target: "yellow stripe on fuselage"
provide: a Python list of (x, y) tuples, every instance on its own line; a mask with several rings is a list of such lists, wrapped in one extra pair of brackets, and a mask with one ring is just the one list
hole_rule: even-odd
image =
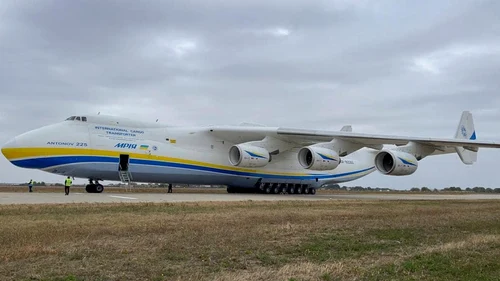
[[(117, 157), (125, 152), (121, 151), (103, 150), (84, 148), (65, 148), (43, 147), (35, 147), (33, 148), (4, 148), (2, 151), (6, 158), (10, 161), (25, 159), (45, 157), (51, 157), (75, 155), (80, 156), (92, 156)], [(132, 158), (144, 160), (160, 161), (191, 165), (235, 171), (253, 173), (257, 173), (273, 175), (296, 176), (306, 176), (311, 174), (303, 173), (288, 173), (257, 169), (241, 168), (232, 166), (220, 165), (210, 163), (171, 157), (151, 155), (136, 153), (127, 151), (127, 154)]]

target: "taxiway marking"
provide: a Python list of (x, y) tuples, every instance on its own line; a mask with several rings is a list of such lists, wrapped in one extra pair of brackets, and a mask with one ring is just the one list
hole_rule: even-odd
[(129, 197), (121, 196), (109, 195), (109, 197), (119, 198), (124, 199), (133, 199), (134, 200), (138, 198)]

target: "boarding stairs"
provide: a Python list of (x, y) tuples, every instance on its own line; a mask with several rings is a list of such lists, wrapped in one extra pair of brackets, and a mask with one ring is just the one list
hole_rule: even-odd
[(130, 187), (130, 183), (132, 180), (132, 176), (130, 172), (128, 171), (122, 170), (120, 171), (119, 172), (119, 176), (122, 183), (126, 183), (128, 187), (129, 189)]

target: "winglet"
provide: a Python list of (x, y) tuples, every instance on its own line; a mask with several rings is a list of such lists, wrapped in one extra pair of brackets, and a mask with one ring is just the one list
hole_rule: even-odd
[[(477, 138), (472, 115), (469, 111), (463, 111), (455, 136), (456, 139), (476, 140)], [(460, 147), (456, 147), (455, 149), (461, 160), (465, 164), (470, 165), (477, 161), (477, 156), (478, 148)]]

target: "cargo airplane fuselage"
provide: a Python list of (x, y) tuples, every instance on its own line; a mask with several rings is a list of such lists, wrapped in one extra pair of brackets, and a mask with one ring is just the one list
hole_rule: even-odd
[[(233, 187), (251, 188), (260, 183), (281, 184), (314, 187), (327, 183), (350, 181), (361, 177), (374, 171), (373, 158), (375, 154), (361, 155), (356, 160), (356, 155), (343, 159), (341, 165), (333, 171), (322, 171), (312, 172), (303, 168), (296, 160), (298, 149), (293, 149), (272, 157), (272, 161), (268, 163), (268, 157), (255, 154), (248, 157), (266, 161), (267, 165), (263, 167), (242, 167), (232, 165), (229, 160), (228, 152), (234, 144), (213, 134), (208, 127), (169, 127), (155, 123), (144, 123), (119, 117), (97, 115), (93, 116), (73, 116), (62, 122), (43, 127), (17, 136), (3, 147), (2, 152), (14, 165), (24, 168), (39, 169), (50, 173), (94, 180), (122, 181), (124, 177), (136, 182), (204, 184), (218, 184)], [(246, 139), (259, 140), (259, 136), (253, 137), (241, 136)], [(242, 130), (253, 127), (241, 126)]]

